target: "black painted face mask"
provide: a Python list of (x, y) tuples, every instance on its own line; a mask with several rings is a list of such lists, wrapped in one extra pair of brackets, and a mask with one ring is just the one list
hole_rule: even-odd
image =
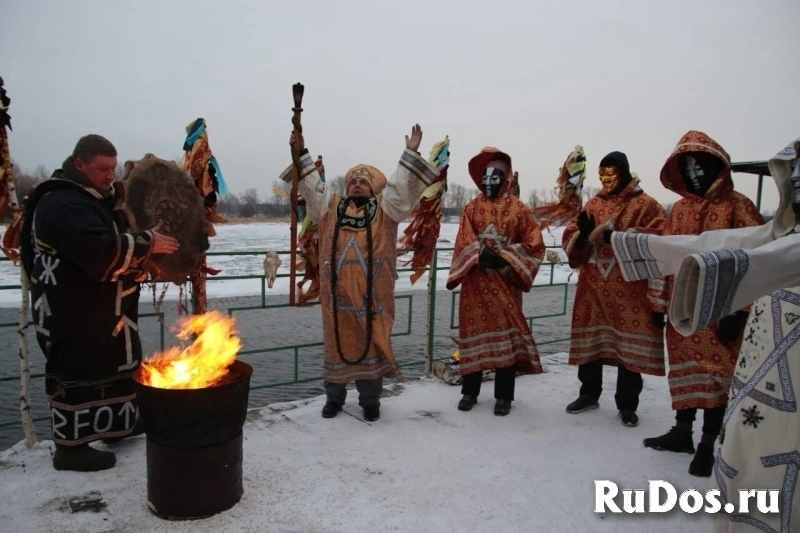
[(679, 163), (686, 187), (698, 196), (703, 197), (717, 178), (722, 168), (721, 162), (713, 155), (702, 152), (696, 153), (688, 153), (683, 155)]
[(484, 172), (482, 180), (485, 195), (490, 198), (496, 197), (506, 176), (505, 171), (496, 167), (487, 167)]

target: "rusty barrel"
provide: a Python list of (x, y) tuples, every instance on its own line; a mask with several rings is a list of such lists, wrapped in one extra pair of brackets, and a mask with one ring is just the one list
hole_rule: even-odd
[(162, 518), (179, 520), (204, 518), (229, 509), (239, 502), (243, 493), (242, 478), (243, 444), (242, 430), (247, 412), (250, 378), (253, 371), (252, 366), (236, 360), (229, 368), (230, 377), (224, 385), (199, 389), (167, 389), (151, 387), (135, 380), (141, 420), (147, 437), (147, 494), (149, 507), (154, 514)]

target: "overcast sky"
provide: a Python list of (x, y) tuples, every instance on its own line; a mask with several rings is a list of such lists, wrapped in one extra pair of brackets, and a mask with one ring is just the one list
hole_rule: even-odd
[[(585, 146), (590, 170), (586, 184), (598, 186), (597, 165), (613, 149), (625, 152), (648, 193), (665, 202), (677, 199), (658, 182), (659, 169), (681, 135), (690, 129), (701, 129), (719, 142), (736, 161), (767, 159), (800, 134), (800, 0), (575, 0), (571, 1), (381, 0), (215, 0), (0, 0), (0, 72), (12, 101), (11, 157), (25, 170), (41, 165), (57, 168), (83, 133), (101, 133), (116, 143), (121, 161), (141, 158), (147, 151), (170, 160), (181, 155), (186, 125), (199, 116), (207, 119), (211, 146), (232, 192), (252, 187), (269, 197), (272, 182), (290, 161), (287, 140), (291, 129), (292, 83), (306, 84), (303, 119), (307, 144), (313, 155), (323, 154), (329, 176), (341, 175), (357, 163), (369, 163), (390, 174), (404, 147), (404, 137), (416, 121), (423, 127), (423, 154), (447, 133), (451, 137), (451, 181), (472, 186), (466, 171), (468, 159), (485, 146), (495, 146), (510, 153), (521, 180), (524, 200), (532, 189), (553, 187), (559, 166), (577, 143)], [(755, 200), (755, 177), (736, 175), (737, 187)], [(765, 208), (775, 208), (775, 187), (768, 180)]]

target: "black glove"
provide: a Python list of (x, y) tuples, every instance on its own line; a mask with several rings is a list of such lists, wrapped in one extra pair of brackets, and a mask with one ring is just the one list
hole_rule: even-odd
[(505, 260), (488, 247), (484, 246), (479, 255), (479, 263), (481, 267), (488, 269), (497, 269), (501, 268), (507, 264)]
[(602, 235), (604, 243), (610, 244), (613, 231), (614, 230), (604, 230)]
[(652, 322), (657, 328), (661, 329), (665, 328), (666, 324), (666, 315), (660, 312), (652, 312), (651, 315)]
[(590, 216), (585, 210), (580, 212), (578, 219), (579, 236), (576, 243), (578, 248), (582, 248), (587, 244), (589, 236), (596, 227), (596, 221), (594, 215)]
[(740, 311), (735, 312), (737, 313), (722, 318), (719, 322), (716, 334), (718, 339), (722, 344), (729, 345), (735, 341), (739, 336), (743, 334), (746, 323), (748, 317), (748, 313)]

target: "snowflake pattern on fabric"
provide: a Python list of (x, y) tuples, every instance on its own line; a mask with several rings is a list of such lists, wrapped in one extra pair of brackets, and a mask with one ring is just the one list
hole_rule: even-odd
[(760, 412), (755, 404), (751, 408), (747, 409), (741, 409), (744, 419), (743, 424), (747, 425), (751, 425), (755, 428), (757, 428), (759, 423), (765, 418), (759, 414)]

